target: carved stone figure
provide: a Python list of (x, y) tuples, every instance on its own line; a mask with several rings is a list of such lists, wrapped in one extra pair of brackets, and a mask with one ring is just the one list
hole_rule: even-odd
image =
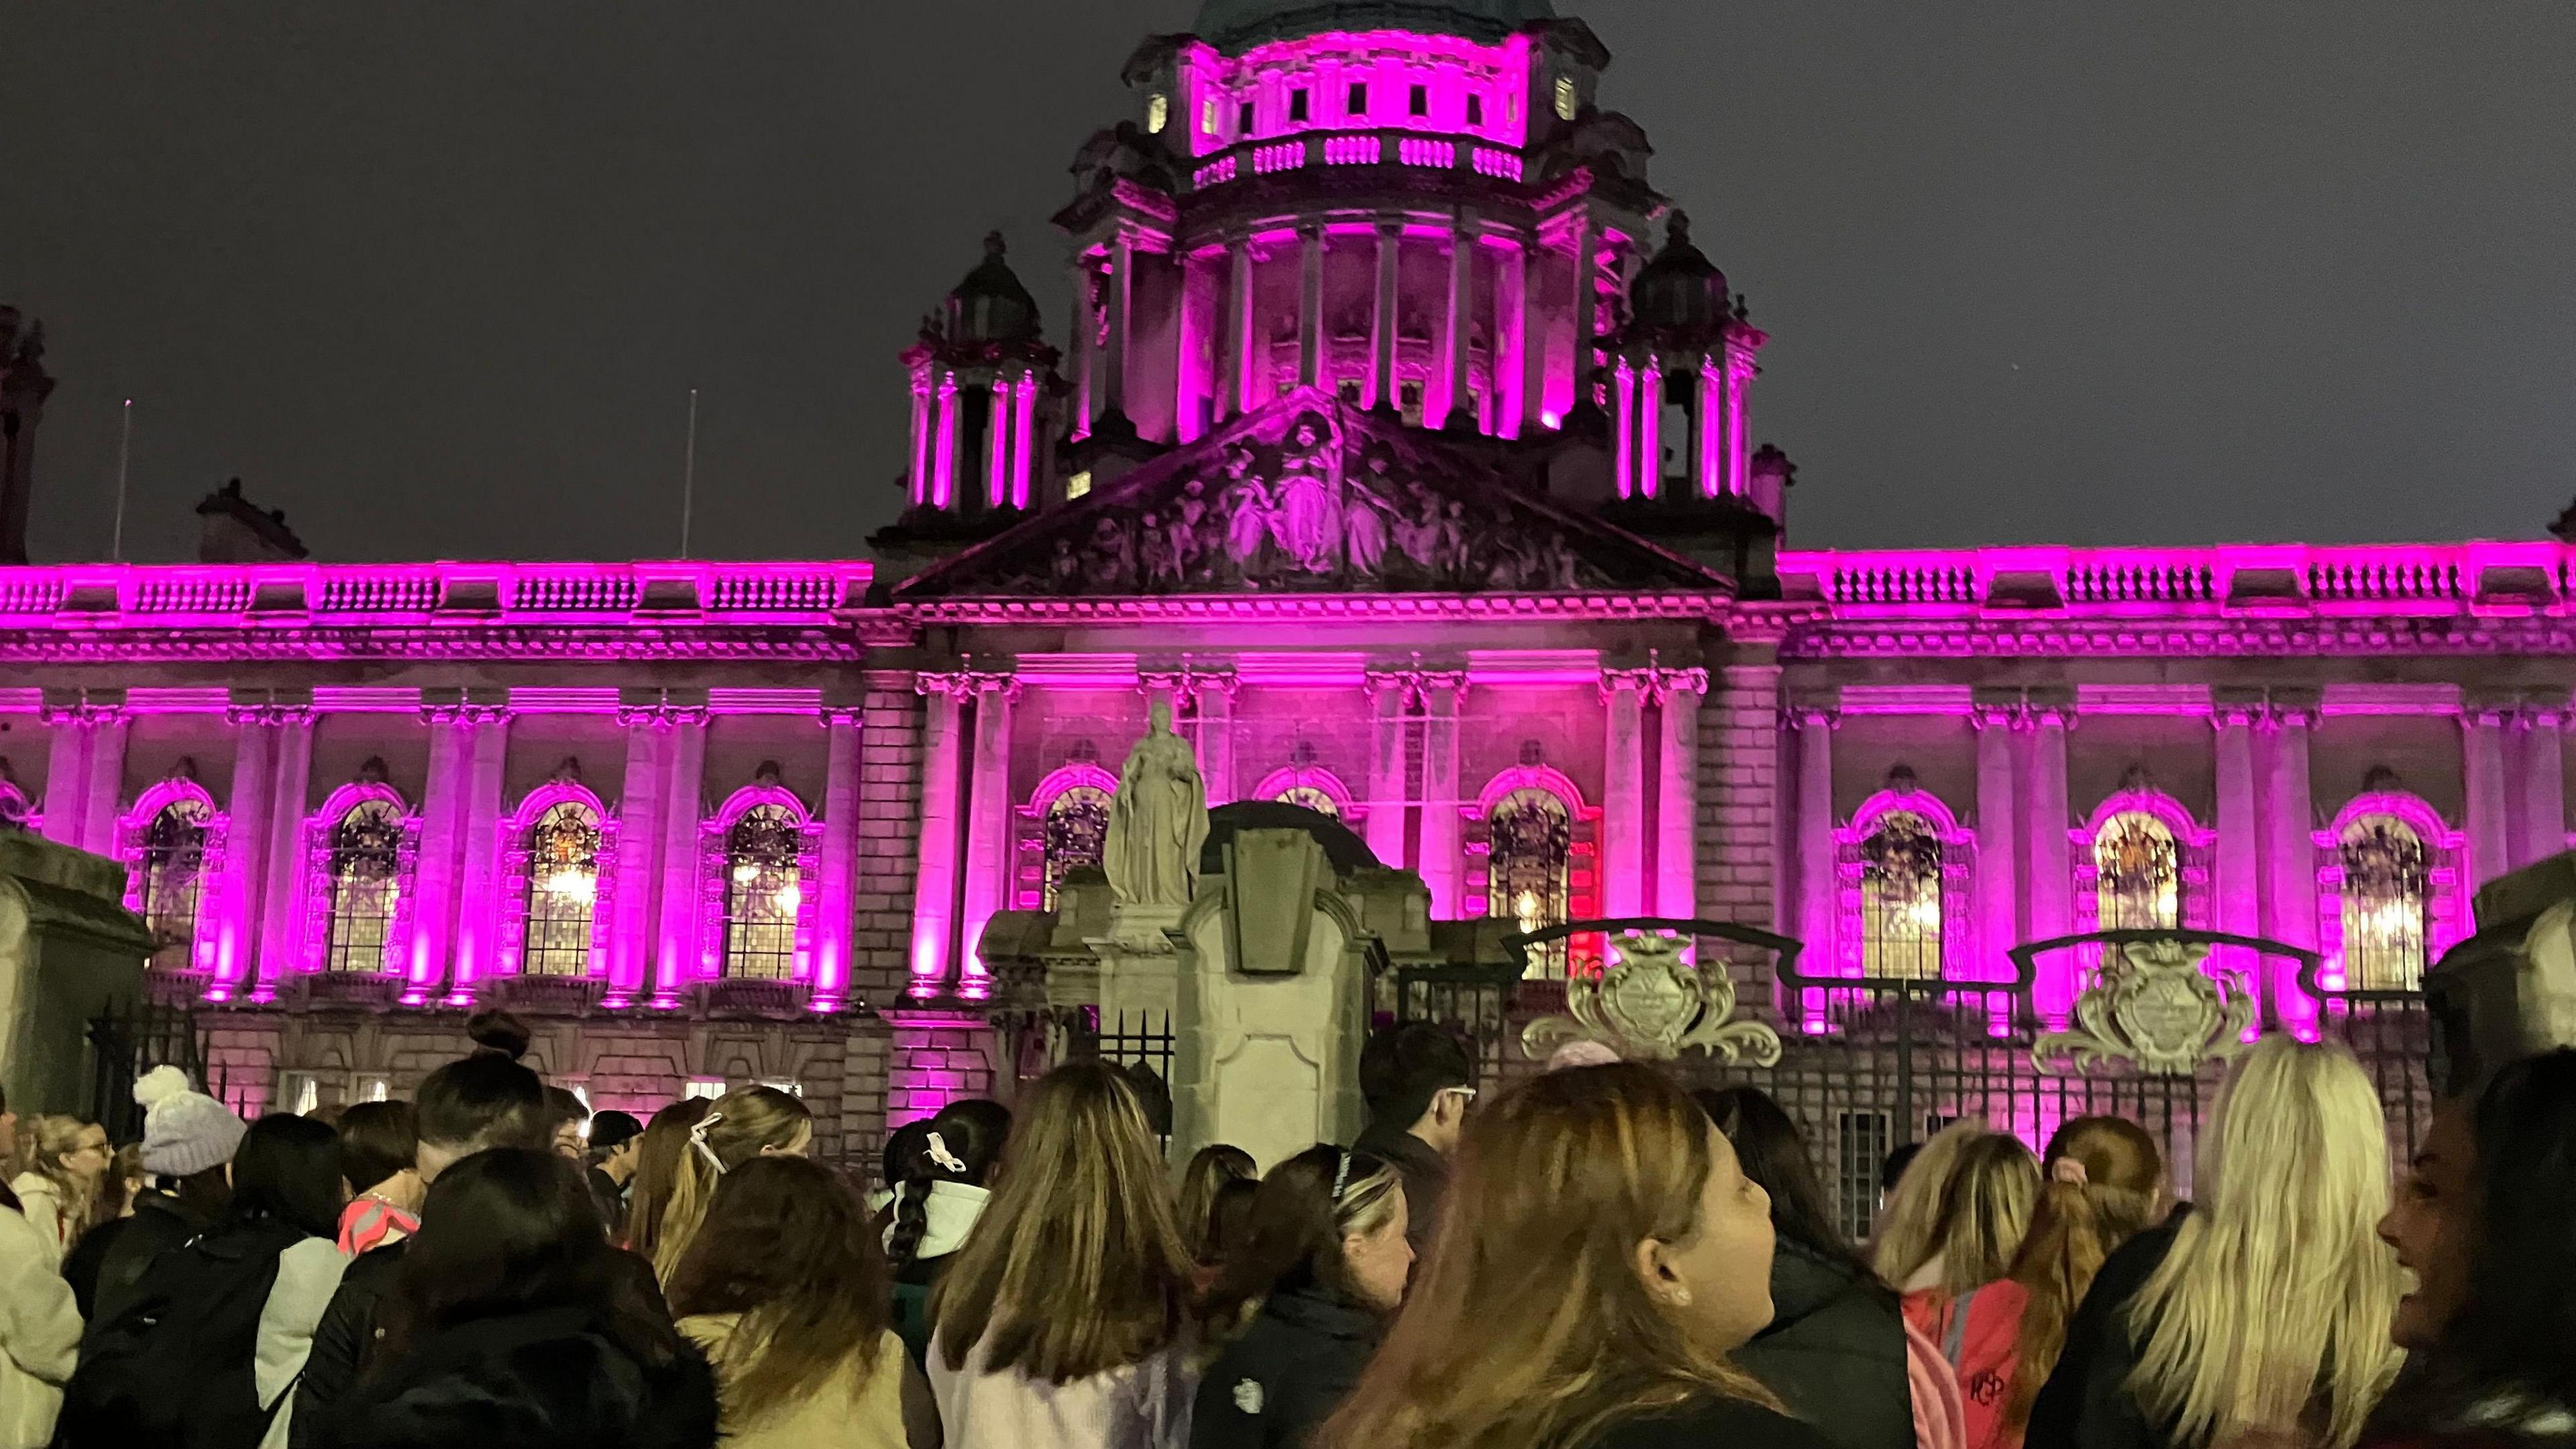
[(1274, 540), (1297, 567), (1311, 574), (1327, 574), (1336, 567), (1341, 540), (1343, 507), (1333, 458), (1322, 419), (1309, 413), (1298, 420), (1283, 454), (1269, 525)]
[(1158, 701), (1150, 708), (1148, 733), (1128, 755), (1113, 802), (1102, 861), (1117, 901), (1154, 906), (1186, 906), (1193, 897), (1199, 861), (1209, 830), (1205, 788), (1189, 744), (1173, 732), (1170, 705)]

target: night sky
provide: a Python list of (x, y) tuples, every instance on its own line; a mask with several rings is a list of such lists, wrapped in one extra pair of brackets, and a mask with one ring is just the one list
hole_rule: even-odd
[[(41, 561), (107, 556), (119, 400), (137, 398), (128, 556), (188, 557), (197, 497), (236, 473), (324, 558), (666, 556), (676, 551), (686, 392), (702, 390), (697, 554), (760, 557), (848, 555), (898, 506), (907, 400), (895, 353), (999, 226), (1061, 341), (1067, 288), (1053, 213), (1083, 138), (1130, 113), (1118, 67), (1146, 32), (1188, 28), (1195, 0), (437, 0), (29, 0), (0, 9), (0, 296), (46, 321), (59, 388), (40, 432), (33, 551)], [(1755, 427), (1800, 463), (1791, 537), (1796, 546), (2534, 537), (2576, 485), (2576, 7), (2559, 0), (1976, 0), (1564, 0), (1618, 55), (1603, 93), (1655, 139), (1654, 175), (1772, 335)]]

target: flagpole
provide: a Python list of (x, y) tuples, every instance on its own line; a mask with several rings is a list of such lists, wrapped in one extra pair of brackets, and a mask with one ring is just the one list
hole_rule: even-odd
[(117, 488), (111, 548), (111, 561), (122, 562), (122, 529), (127, 506), (131, 424), (133, 400), (129, 397), (122, 404), (119, 447), (117, 458)]
[(697, 428), (698, 389), (692, 388), (689, 393), (687, 432), (684, 461), (683, 491), (679, 557), (684, 561), (690, 558), (691, 529), (693, 509), (695, 452)]

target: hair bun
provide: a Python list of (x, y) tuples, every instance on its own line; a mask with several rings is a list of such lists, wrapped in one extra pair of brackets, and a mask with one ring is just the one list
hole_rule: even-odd
[(179, 1067), (165, 1064), (151, 1069), (136, 1081), (132, 1093), (133, 1100), (147, 1111), (162, 1102), (191, 1091), (192, 1085), (186, 1073)]
[(498, 1009), (482, 1009), (467, 1018), (466, 1032), (477, 1048), (476, 1054), (500, 1055), (515, 1062), (524, 1056), (532, 1040), (530, 1029), (510, 1012)]

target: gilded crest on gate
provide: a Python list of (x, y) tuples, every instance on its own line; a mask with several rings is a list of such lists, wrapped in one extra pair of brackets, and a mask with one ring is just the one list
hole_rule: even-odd
[(2213, 976), (2203, 969), (2210, 943), (2162, 937), (2129, 941), (2108, 951), (2092, 984), (2080, 994), (2073, 1008), (2075, 1029), (2042, 1034), (2032, 1048), (2033, 1061), (2042, 1071), (2085, 1071), (2123, 1059), (2154, 1075), (2190, 1075), (2206, 1061), (2230, 1059), (2242, 1050), (2255, 1005), (2240, 983)]
[(1737, 1003), (1733, 982), (1722, 972), (1708, 973), (1681, 959), (1685, 938), (1632, 932), (1613, 937), (1609, 944), (1612, 965), (1598, 976), (1577, 976), (1567, 982), (1567, 1015), (1541, 1018), (1525, 1027), (1521, 1041), (1526, 1055), (1543, 1060), (1568, 1043), (1589, 1040), (1610, 1047), (1626, 1060), (1668, 1060), (1689, 1049), (1703, 1049), (1731, 1064), (1741, 1060), (1764, 1067), (1776, 1064), (1782, 1052), (1777, 1032), (1760, 1022), (1731, 1020)]

